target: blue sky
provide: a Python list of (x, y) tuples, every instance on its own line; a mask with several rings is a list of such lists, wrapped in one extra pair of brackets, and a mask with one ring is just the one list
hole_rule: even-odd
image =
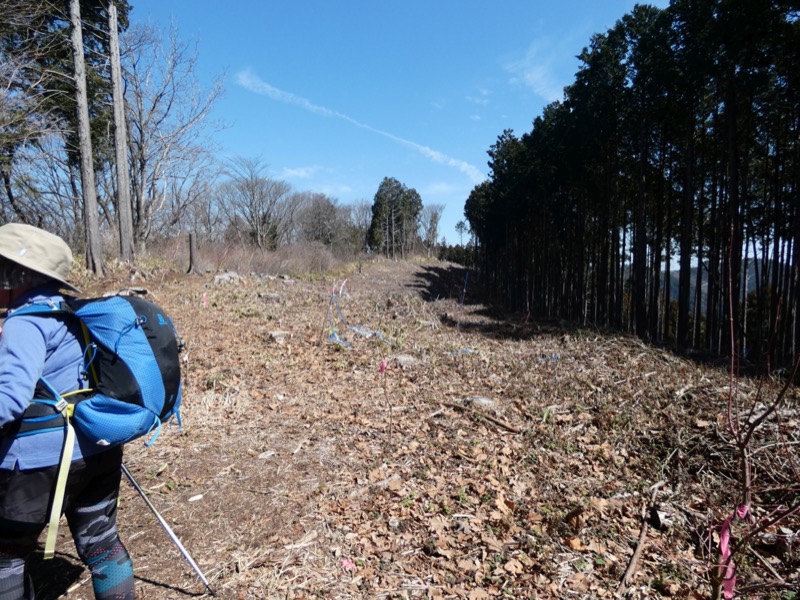
[[(383, 177), (392, 177), (419, 192), (424, 204), (444, 205), (440, 234), (450, 243), (459, 243), (454, 224), (463, 219), (464, 203), (473, 187), (488, 177), (487, 151), (506, 128), (520, 135), (528, 131), (546, 104), (562, 98), (562, 88), (572, 82), (578, 66), (577, 56), (594, 33), (603, 33), (636, 4), (635, 0), (405, 0), (391, 3), (377, 0), (308, 0), (206, 2), (202, 0), (132, 0), (131, 22), (150, 22), (166, 29), (174, 24), (183, 39), (198, 43), (198, 75), (204, 85), (223, 75), (225, 91), (215, 106), (211, 119), (225, 126), (215, 135), (222, 157), (260, 158), (269, 168), (269, 176), (289, 182), (294, 190), (326, 193), (343, 204), (372, 200)], [(651, 0), (650, 4), (665, 8), (669, 0)]]

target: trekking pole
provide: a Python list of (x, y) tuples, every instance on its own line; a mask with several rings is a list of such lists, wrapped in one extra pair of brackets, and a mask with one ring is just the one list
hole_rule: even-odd
[(216, 596), (214, 591), (198, 566), (176, 535), (148, 498), (144, 491), (136, 481), (131, 473), (126, 466), (121, 464), (122, 471), (157, 519), (162, 527), (183, 556), (198, 576), (211, 595)]

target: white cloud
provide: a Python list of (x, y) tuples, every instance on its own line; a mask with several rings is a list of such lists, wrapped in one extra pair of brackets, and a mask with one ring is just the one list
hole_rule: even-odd
[(292, 168), (288, 167), (284, 167), (281, 173), (280, 177), (284, 179), (308, 179), (320, 172), (323, 168), (316, 165), (309, 166), (297, 167)]
[(345, 185), (323, 183), (321, 184), (316, 184), (315, 188), (315, 192), (321, 193), (330, 197), (339, 198), (349, 196), (353, 191), (352, 187)]
[(384, 133), (384, 135), (397, 142), (413, 149), (434, 162), (455, 168), (468, 176), (470, 180), (476, 183), (482, 182), (484, 178), (476, 167), (466, 162), (448, 156), (440, 152), (428, 147)]
[(426, 185), (422, 191), (426, 197), (429, 196), (449, 196), (457, 194), (463, 194), (464, 190), (463, 186), (447, 182), (433, 182)]
[(529, 88), (538, 96), (550, 102), (562, 99), (563, 95), (563, 88), (569, 81), (561, 81), (559, 76), (563, 71), (564, 56), (571, 56), (576, 53), (570, 41), (565, 39), (555, 40), (546, 36), (538, 39), (531, 44), (523, 57), (509, 61), (504, 65), (504, 69), (511, 74), (510, 84), (515, 85), (523, 85)]
[(351, 194), (353, 190), (350, 185), (333, 183), (323, 180), (326, 178), (336, 179), (336, 172), (330, 168), (318, 165), (307, 165), (309, 166), (289, 167), (283, 167), (279, 175), (280, 179), (298, 182), (299, 187), (313, 186), (315, 192), (334, 197), (346, 196)]
[(358, 127), (389, 139), (399, 144), (414, 150), (431, 161), (456, 169), (464, 174), (475, 183), (481, 182), (484, 178), (476, 167), (464, 161), (457, 159), (424, 145), (408, 140), (358, 121), (347, 115), (313, 103), (304, 98), (277, 88), (262, 80), (249, 69), (245, 69), (236, 74), (236, 82), (244, 88), (252, 92), (280, 102), (297, 106), (309, 112), (323, 116), (336, 118)]
[(492, 93), (487, 89), (481, 87), (478, 91), (477, 95), (471, 95), (466, 97), (466, 100), (471, 103), (481, 106), (487, 106), (489, 103), (489, 97)]
[(236, 79), (237, 83), (244, 88), (250, 91), (284, 103), (291, 104), (299, 107), (310, 112), (324, 116), (330, 116), (342, 118), (346, 120), (350, 120), (349, 118), (332, 110), (326, 108), (312, 103), (306, 99), (291, 93), (279, 89), (262, 80), (248, 69), (237, 72)]

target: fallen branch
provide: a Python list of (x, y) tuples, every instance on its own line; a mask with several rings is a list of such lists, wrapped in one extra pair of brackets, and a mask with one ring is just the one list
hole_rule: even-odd
[(761, 563), (772, 575), (775, 579), (775, 583), (780, 584), (784, 584), (786, 583), (783, 578), (765, 558), (753, 548), (748, 549)]
[(442, 402), (442, 404), (448, 407), (473, 414), (484, 419), (505, 430), (515, 434), (520, 434), (521, 430), (499, 419), (473, 409), (472, 407), (449, 402)]
[(648, 517), (651, 507), (654, 506), (658, 490), (667, 482), (659, 481), (650, 488), (651, 493), (650, 502), (643, 507), (642, 516), (642, 523), (640, 533), (635, 550), (624, 575), (617, 590), (617, 595), (622, 596), (626, 593), (628, 585), (628, 581), (637, 568), (644, 545), (649, 526)]

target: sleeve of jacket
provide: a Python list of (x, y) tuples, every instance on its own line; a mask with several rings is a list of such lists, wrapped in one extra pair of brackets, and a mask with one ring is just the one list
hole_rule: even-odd
[(32, 399), (38, 381), (42, 374), (47, 350), (45, 334), (37, 324), (41, 319), (21, 317), (6, 320), (0, 335), (0, 428), (14, 421), (22, 415)]

